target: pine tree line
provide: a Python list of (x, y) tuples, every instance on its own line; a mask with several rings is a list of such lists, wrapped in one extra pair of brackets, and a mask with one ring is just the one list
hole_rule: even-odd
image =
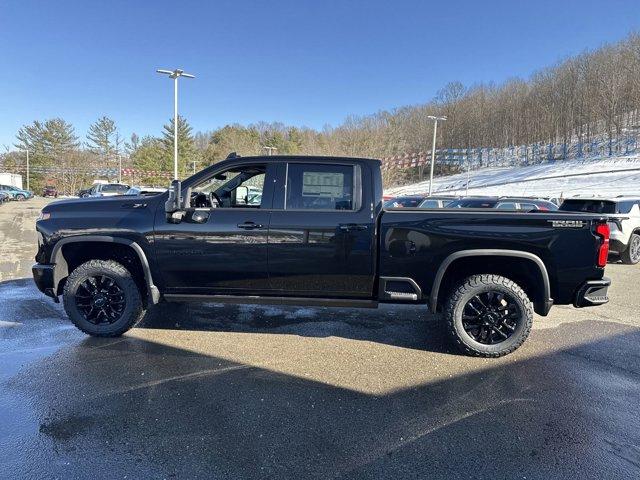
[[(429, 150), (433, 125), (428, 115), (446, 115), (448, 119), (439, 131), (438, 148), (506, 147), (541, 142), (553, 143), (575, 141), (587, 142), (596, 137), (613, 137), (629, 130), (640, 130), (640, 34), (635, 33), (620, 42), (569, 58), (533, 74), (527, 79), (511, 79), (499, 85), (483, 84), (466, 87), (458, 82), (448, 83), (429, 103), (403, 107), (359, 117), (349, 117), (340, 126), (320, 130), (262, 122), (246, 126), (231, 123), (214, 131), (194, 133), (185, 118), (179, 117), (179, 169), (181, 177), (224, 158), (233, 150), (243, 156), (265, 154), (268, 148), (280, 154), (311, 154), (383, 157)], [(173, 168), (173, 120), (164, 125), (161, 135), (140, 137), (134, 134), (124, 143), (113, 120), (103, 116), (90, 126), (85, 142), (81, 142), (72, 125), (60, 118), (25, 125), (17, 132), (15, 148), (30, 151), (33, 165), (92, 165), (112, 165), (116, 156), (124, 156), (126, 166), (141, 170), (171, 172)], [(19, 152), (1, 155), (5, 170), (21, 161)], [(140, 182), (165, 183), (161, 178), (145, 177)], [(46, 179), (36, 177), (35, 186)]]

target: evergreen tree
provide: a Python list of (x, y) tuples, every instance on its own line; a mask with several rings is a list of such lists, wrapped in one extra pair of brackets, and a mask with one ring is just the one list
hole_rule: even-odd
[[(135, 149), (130, 152), (130, 159), (136, 171), (153, 172), (167, 171), (165, 163), (165, 148), (163, 143), (160, 139), (150, 136), (146, 136), (141, 139), (137, 139), (135, 143)], [(144, 184), (161, 186), (167, 183), (167, 180), (157, 175), (149, 174), (139, 176), (139, 181)]]
[(115, 152), (117, 149), (117, 130), (115, 122), (111, 119), (105, 116), (103, 116), (89, 127), (89, 131), (87, 135), (88, 145), (91, 151), (98, 154), (108, 156)]
[[(35, 121), (31, 124), (22, 126), (17, 133), (15, 147), (20, 149), (29, 151), (31, 167), (35, 170), (40, 166), (47, 166), (57, 162), (62, 162), (68, 156), (77, 151), (79, 143), (73, 126), (60, 118), (55, 118), (43, 122)], [(32, 186), (37, 189), (41, 186), (44, 179), (42, 175), (34, 173), (31, 180)]]
[[(192, 128), (182, 116), (178, 116), (178, 162), (179, 160), (178, 171), (181, 176), (186, 173), (191, 171), (190, 167), (192, 161), (197, 160), (196, 150), (194, 138), (192, 132)], [(173, 171), (174, 159), (174, 121), (172, 118), (169, 123), (163, 126), (162, 143), (164, 147), (164, 157), (165, 161), (163, 170), (168, 171)]]

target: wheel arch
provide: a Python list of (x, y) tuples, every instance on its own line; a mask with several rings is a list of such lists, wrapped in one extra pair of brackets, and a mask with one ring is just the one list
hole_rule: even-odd
[[(547, 269), (541, 258), (529, 252), (515, 250), (497, 249), (474, 249), (455, 252), (449, 255), (441, 264), (435, 276), (429, 299), (429, 305), (431, 312), (435, 313), (443, 297), (443, 293), (448, 285), (447, 275), (456, 272), (455, 267), (464, 265), (471, 260), (477, 260), (489, 257), (502, 259), (504, 258), (516, 260), (520, 263), (529, 266), (529, 279), (533, 274), (542, 284), (541, 288), (531, 284), (520, 285), (532, 299), (536, 313), (546, 316), (553, 303), (551, 296), (551, 284)], [(485, 271), (477, 265), (474, 271), (465, 272), (465, 276), (483, 273), (505, 274), (505, 271), (493, 271), (491, 267)], [(527, 278), (527, 275), (521, 275), (522, 278)], [(510, 268), (508, 266), (502, 270)]]
[(143, 285), (146, 291), (146, 298), (152, 303), (158, 303), (160, 296), (158, 288), (155, 286), (147, 257), (140, 245), (133, 240), (121, 237), (102, 235), (94, 235), (86, 236), (82, 235), (64, 238), (58, 241), (52, 250), (51, 261), (55, 265), (54, 276), (54, 292), (59, 293), (64, 281), (69, 275), (69, 267), (68, 258), (64, 256), (65, 247), (74, 244), (81, 244), (100, 243), (113, 244), (125, 247), (132, 252), (139, 263), (142, 275)]

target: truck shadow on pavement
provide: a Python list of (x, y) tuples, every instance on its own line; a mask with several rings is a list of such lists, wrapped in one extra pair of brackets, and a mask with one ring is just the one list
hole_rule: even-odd
[(138, 328), (148, 328), (213, 332), (225, 332), (294, 335), (313, 338), (340, 337), (347, 339), (375, 342), (405, 348), (458, 355), (459, 351), (452, 345), (439, 315), (431, 315), (425, 305), (383, 305), (377, 309), (331, 308), (321, 307), (205, 304), (191, 303), (182, 304), (164, 303), (150, 308)]
[[(327, 335), (270, 335), (272, 329), (289, 329), (288, 309), (271, 317), (275, 323), (253, 327), (199, 328), (218, 306), (190, 307), (179, 317), (167, 311), (118, 339), (89, 338), (69, 326), (56, 305), (51, 316), (30, 317), (20, 305), (40, 294), (25, 283), (0, 284), (5, 320), (16, 320), (3, 339), (0, 373), (0, 478), (50, 477), (79, 478), (298, 478), (636, 478), (640, 469), (640, 357), (637, 353), (640, 330), (612, 323), (587, 321), (534, 332), (528, 343), (511, 356), (495, 360), (468, 358), (367, 339), (367, 332), (342, 336), (326, 326)], [(187, 325), (169, 326), (170, 321), (183, 322)], [(398, 323), (413, 321), (414, 317), (401, 318)], [(23, 354), (27, 346), (37, 353)]]

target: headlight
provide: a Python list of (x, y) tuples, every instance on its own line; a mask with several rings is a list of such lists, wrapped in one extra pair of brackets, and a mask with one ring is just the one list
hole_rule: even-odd
[(44, 220), (48, 220), (51, 216), (52, 215), (48, 212), (42, 212), (41, 210), (41, 212), (37, 218), (37, 221)]

